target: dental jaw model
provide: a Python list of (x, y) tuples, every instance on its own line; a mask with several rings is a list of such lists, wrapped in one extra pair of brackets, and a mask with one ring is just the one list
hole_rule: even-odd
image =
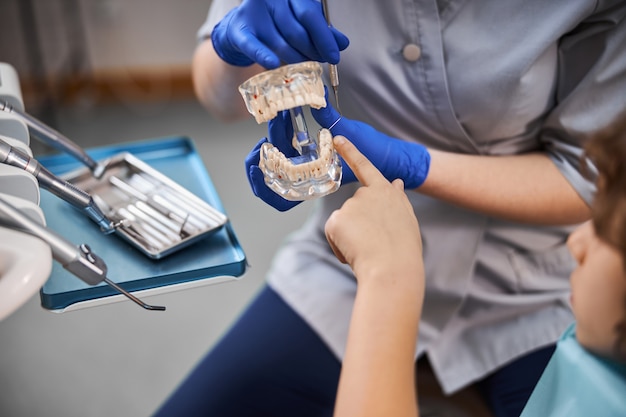
[(339, 188), (341, 180), (341, 166), (339, 158), (332, 144), (332, 135), (328, 129), (321, 129), (313, 139), (308, 131), (302, 107), (307, 105), (314, 108), (326, 107), (322, 77), (322, 69), (319, 63), (311, 61), (288, 65), (256, 75), (239, 86), (239, 90), (249, 111), (258, 123), (268, 122), (277, 116), (279, 111), (289, 110), (294, 130), (292, 142), (293, 148), (297, 150), (299, 155), (288, 159), (281, 151), (269, 142), (263, 144), (260, 151), (259, 167), (264, 174), (266, 186), (287, 200), (296, 201), (313, 199), (332, 193)]

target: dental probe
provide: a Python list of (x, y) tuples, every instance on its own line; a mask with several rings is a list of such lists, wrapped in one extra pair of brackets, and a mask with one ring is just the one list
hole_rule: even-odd
[[(333, 64), (328, 64), (330, 82), (334, 92), (336, 110), (341, 114), (341, 111), (339, 106), (338, 95), (339, 80), (338, 75), (337, 65)], [(325, 17), (327, 23), (330, 28), (331, 24), (328, 9), (327, 0), (321, 0), (323, 13)]]
[(60, 235), (30, 219), (9, 203), (0, 198), (0, 225), (28, 233), (41, 239), (51, 247), (53, 258), (71, 273), (89, 285), (95, 285), (104, 282), (146, 310), (164, 311), (166, 307), (149, 305), (125, 290), (107, 277), (108, 268), (103, 260), (98, 256), (85, 244), (75, 246)]
[(32, 116), (16, 109), (6, 101), (0, 101), (0, 110), (13, 115), (27, 124), (32, 130), (32, 134), (41, 141), (59, 150), (67, 152), (76, 158), (89, 168), (95, 178), (99, 179), (106, 169), (106, 165), (99, 163), (89, 156), (85, 151), (59, 132), (53, 129)]
[(105, 216), (89, 194), (66, 181), (60, 179), (50, 172), (37, 161), (25, 153), (13, 147), (0, 138), (0, 162), (9, 165), (22, 169), (30, 173), (37, 179), (40, 186), (55, 195), (66, 201), (79, 209), (84, 210), (91, 219), (96, 222), (104, 233), (110, 233), (114, 231), (117, 225), (112, 222)]

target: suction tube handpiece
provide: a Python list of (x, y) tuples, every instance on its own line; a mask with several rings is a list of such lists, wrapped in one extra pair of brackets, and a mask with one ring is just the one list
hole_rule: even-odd
[(39, 238), (49, 245), (54, 259), (58, 262), (68, 271), (89, 285), (95, 285), (104, 282), (137, 304), (148, 310), (163, 311), (166, 307), (148, 305), (112, 281), (107, 276), (108, 269), (105, 262), (91, 250), (87, 244), (76, 246), (50, 229), (37, 223), (29, 218), (8, 202), (0, 197), (0, 225), (30, 234)]
[(106, 166), (96, 161), (92, 158), (79, 146), (59, 132), (30, 115), (15, 108), (7, 102), (0, 100), (0, 110), (13, 115), (27, 124), (31, 129), (31, 134), (43, 142), (59, 150), (69, 153), (89, 168), (95, 178), (100, 178), (106, 169)]
[(57, 177), (49, 171), (33, 158), (27, 154), (13, 147), (0, 138), (0, 163), (4, 163), (24, 170), (33, 175), (38, 181), (40, 186), (79, 209), (85, 211), (88, 217), (92, 219), (101, 229), (105, 233), (110, 233), (115, 231), (116, 225), (108, 219), (95, 203), (93, 199), (89, 194), (70, 183)]

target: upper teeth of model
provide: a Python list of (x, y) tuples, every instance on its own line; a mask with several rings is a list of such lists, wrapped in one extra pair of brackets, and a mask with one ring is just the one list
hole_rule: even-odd
[(240, 86), (239, 90), (243, 97), (249, 112), (254, 116), (257, 123), (267, 122), (276, 117), (279, 111), (291, 109), (295, 107), (308, 105), (314, 108), (326, 107), (326, 101), (324, 95), (324, 85), (322, 79), (322, 69), (321, 64), (311, 61), (301, 63), (288, 65), (272, 70), (261, 73), (249, 79)]

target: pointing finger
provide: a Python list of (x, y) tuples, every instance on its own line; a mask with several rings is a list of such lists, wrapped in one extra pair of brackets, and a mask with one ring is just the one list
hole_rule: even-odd
[(333, 138), (333, 143), (337, 151), (352, 170), (356, 177), (362, 185), (367, 186), (382, 182), (388, 183), (384, 176), (378, 170), (351, 142), (343, 136), (339, 135)]

